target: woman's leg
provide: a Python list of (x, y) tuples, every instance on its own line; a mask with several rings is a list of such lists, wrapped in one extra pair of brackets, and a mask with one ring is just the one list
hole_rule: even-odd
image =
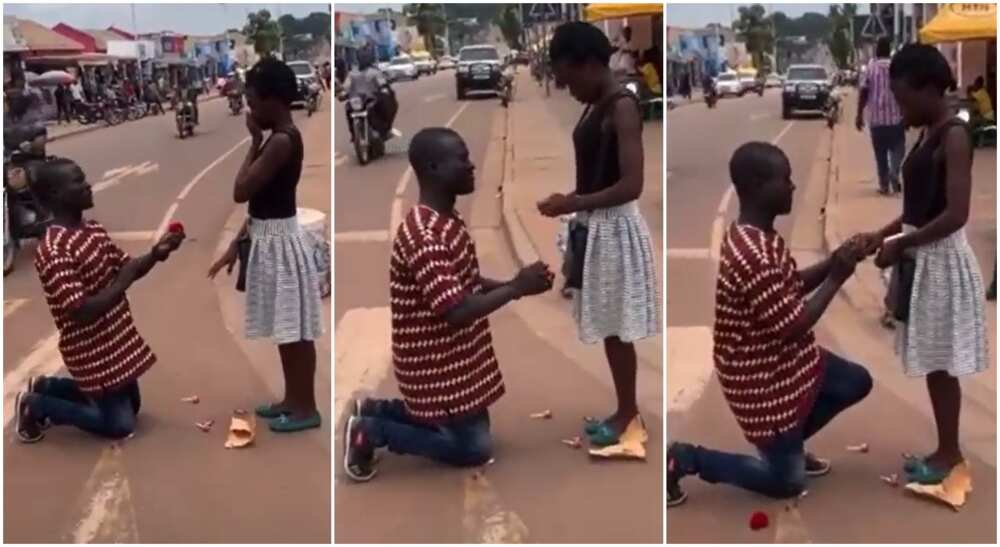
[(938, 441), (938, 447), (936, 451), (927, 457), (926, 461), (933, 467), (940, 469), (949, 469), (961, 462), (963, 458), (959, 444), (959, 426), (961, 402), (961, 390), (958, 378), (943, 371), (937, 371), (928, 374), (926, 380), (937, 427)]
[(316, 355), (315, 346), (312, 341), (305, 340), (292, 343), (279, 345), (279, 353), (281, 358), (285, 382), (285, 396), (283, 401), (277, 405), (288, 411), (289, 420), (297, 420), (311, 417), (317, 413), (314, 389), (314, 381), (316, 365)]
[(621, 341), (619, 337), (609, 337), (604, 340), (605, 351), (614, 383), (617, 401), (617, 408), (615, 413), (605, 421), (619, 434), (624, 431), (630, 422), (638, 413), (636, 393), (637, 359), (634, 344)]

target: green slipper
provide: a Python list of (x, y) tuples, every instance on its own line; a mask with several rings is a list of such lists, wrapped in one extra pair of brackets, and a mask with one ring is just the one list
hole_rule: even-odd
[(952, 469), (943, 470), (932, 467), (924, 460), (917, 460), (911, 470), (907, 471), (908, 480), (911, 482), (916, 482), (923, 485), (931, 485), (940, 484), (950, 473)]
[(904, 471), (908, 473), (912, 472), (922, 463), (926, 462), (926, 456), (904, 455), (904, 462), (903, 467)]
[(287, 411), (282, 410), (275, 404), (263, 404), (255, 408), (255, 414), (260, 417), (266, 419), (275, 419), (287, 414)]
[(308, 429), (321, 427), (322, 421), (320, 414), (316, 413), (306, 418), (295, 420), (290, 419), (288, 415), (282, 415), (270, 421), (269, 426), (272, 431), (280, 433), (296, 432)]
[(620, 433), (616, 433), (611, 427), (610, 425), (604, 422), (600, 422), (593, 433), (589, 435), (589, 440), (592, 445), (599, 447), (604, 447), (618, 444), (620, 439)]
[(596, 418), (592, 417), (585, 417), (584, 420), (585, 424), (584, 428), (584, 432), (588, 435), (593, 435), (597, 432), (604, 420), (600, 420)]

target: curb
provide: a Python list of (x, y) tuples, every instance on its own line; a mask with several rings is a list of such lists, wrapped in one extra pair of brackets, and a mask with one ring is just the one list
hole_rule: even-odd
[(504, 147), (504, 152), (502, 156), (502, 174), (500, 189), (502, 205), (501, 216), (501, 226), (514, 255), (516, 261), (521, 268), (540, 260), (536, 247), (521, 219), (520, 214), (509, 191), (514, 179), (515, 152), (513, 143), (514, 139), (513, 130), (513, 114), (514, 102), (508, 105), (505, 116)]
[[(87, 126), (80, 127), (76, 129), (48, 138), (47, 142), (51, 143), (65, 138), (79, 135), (106, 128), (107, 126), (95, 123)], [(224, 98), (220, 95), (216, 95), (205, 100), (203, 104), (209, 102)]]

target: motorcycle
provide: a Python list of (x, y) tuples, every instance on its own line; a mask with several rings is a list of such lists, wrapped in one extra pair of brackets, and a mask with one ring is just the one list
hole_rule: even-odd
[(709, 109), (715, 108), (718, 99), (717, 94), (713, 88), (710, 92), (704, 93), (704, 99), (706, 104)]
[(236, 92), (228, 94), (228, 104), (230, 111), (232, 115), (237, 116), (241, 114), (243, 107), (243, 98), (241, 94)]
[(193, 136), (195, 124), (194, 117), (194, 105), (189, 100), (185, 100), (178, 104), (175, 115), (175, 122), (179, 137), (183, 139), (187, 136)]
[(301, 81), (299, 84), (299, 90), (300, 96), (304, 98), (308, 117), (318, 110), (321, 99), (320, 89), (318, 83), (314, 82)]
[(145, 102), (134, 100), (125, 105), (124, 109), (128, 120), (133, 121), (143, 118), (148, 114), (148, 107)]
[(834, 127), (839, 121), (841, 113), (840, 97), (836, 94), (835, 90), (831, 90), (824, 108), (824, 115), (827, 121), (828, 128), (833, 129)]
[(343, 95), (339, 98), (346, 102), (346, 106), (354, 136), (354, 147), (360, 165), (366, 165), (372, 160), (384, 155), (385, 149), (383, 136), (371, 126), (369, 116), (376, 103), (376, 99), (372, 97), (364, 97), (360, 95), (349, 96)]
[(3, 197), (4, 213), (4, 276), (13, 270), (16, 257), (21, 245), (21, 240), (41, 238), (52, 221), (52, 214), (44, 208), (33, 192), (31, 186), (34, 169), (49, 158), (45, 156), (21, 150), (10, 150), (6, 141), (5, 147), (3, 171), (4, 179)]
[(77, 121), (82, 125), (87, 125), (103, 121), (108, 126), (113, 126), (122, 123), (124, 117), (122, 111), (105, 100), (99, 100), (93, 103), (80, 102), (78, 106)]
[(501, 100), (502, 106), (506, 108), (513, 99), (514, 89), (514, 77), (505, 73), (504, 72), (498, 80), (498, 94)]

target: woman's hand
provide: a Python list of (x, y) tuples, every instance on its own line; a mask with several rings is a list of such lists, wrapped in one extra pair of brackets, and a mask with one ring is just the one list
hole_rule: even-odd
[(231, 275), (232, 272), (238, 258), (237, 244), (234, 241), (227, 249), (225, 253), (210, 267), (208, 274), (209, 279), (214, 279), (217, 273), (225, 266), (227, 275)]
[(875, 259), (875, 264), (878, 268), (883, 269), (893, 266), (900, 261), (904, 249), (900, 238), (889, 239), (884, 241)]
[(246, 124), (248, 131), (254, 142), (260, 143), (263, 136), (263, 132), (261, 128), (253, 117), (250, 111), (248, 111), (245, 116)]
[(575, 212), (574, 201), (572, 197), (568, 195), (555, 193), (551, 195), (547, 198), (537, 204), (539, 212), (543, 215), (551, 218)]

